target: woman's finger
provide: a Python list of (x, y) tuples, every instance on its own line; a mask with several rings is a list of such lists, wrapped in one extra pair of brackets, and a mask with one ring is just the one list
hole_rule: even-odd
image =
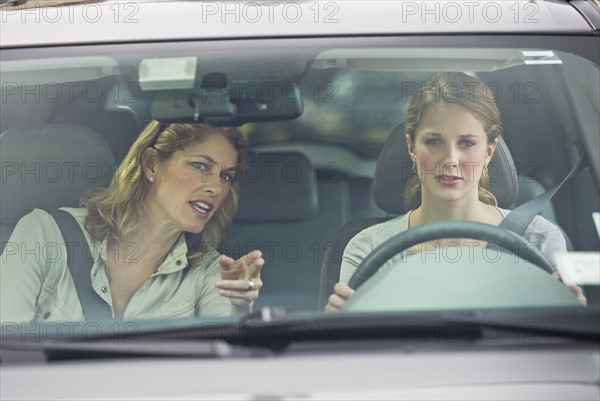
[(346, 303), (346, 299), (341, 297), (336, 294), (332, 294), (329, 298), (328, 301), (328, 305), (330, 305), (334, 307), (339, 309), (340, 308)]
[(262, 259), (262, 252), (258, 250), (255, 250), (240, 258), (243, 267), (242, 271), (246, 273), (246, 277), (252, 277), (258, 275), (260, 271), (264, 266), (265, 262), (263, 257)]
[(259, 290), (263, 285), (262, 281), (259, 277), (254, 279), (246, 280), (221, 280), (216, 282), (216, 286), (220, 289), (229, 290), (242, 291), (246, 291)]
[(582, 288), (576, 285), (572, 284), (571, 284), (567, 287), (575, 294), (582, 305), (587, 306), (587, 299), (584, 294)]
[(347, 299), (354, 294), (354, 290), (347, 285), (348, 284), (341, 282), (339, 282), (335, 284), (333, 289), (335, 294), (344, 299)]
[(222, 256), (220, 261), (222, 277), (226, 279), (248, 279), (252, 277), (256, 277), (260, 272), (265, 263), (261, 251), (255, 250), (245, 255), (234, 261), (230, 258), (225, 260)]
[(242, 299), (247, 301), (250, 302), (254, 301), (258, 296), (259, 293), (258, 290), (250, 291), (243, 291), (227, 290), (223, 290), (219, 289), (219, 294), (228, 298), (237, 299)]

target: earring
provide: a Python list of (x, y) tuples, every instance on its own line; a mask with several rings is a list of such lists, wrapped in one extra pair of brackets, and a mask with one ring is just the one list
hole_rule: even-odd
[(413, 172), (416, 173), (417, 173), (416, 161), (415, 163), (413, 160)]
[(482, 169), (482, 174), (480, 180), (480, 182), (487, 186), (489, 178), (488, 166), (489, 165), (485, 164), (483, 170)]
[(150, 183), (154, 183), (154, 177), (149, 177), (148, 179)]

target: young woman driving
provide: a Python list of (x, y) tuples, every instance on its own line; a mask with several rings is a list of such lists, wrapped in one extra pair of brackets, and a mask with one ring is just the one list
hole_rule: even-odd
[[(367, 228), (355, 236), (348, 244), (343, 255), (339, 281), (334, 287), (334, 293), (329, 297), (326, 311), (338, 311), (354, 292), (347, 284), (355, 271), (365, 257), (386, 240), (407, 229), (442, 220), (464, 220), (481, 222), (497, 226), (510, 211), (498, 208), (495, 196), (486, 189), (489, 180), (487, 167), (495, 150), (501, 130), (500, 114), (491, 91), (477, 78), (461, 73), (433, 73), (421, 86), (411, 101), (404, 124), (407, 144), (416, 175), (407, 183), (404, 195), (407, 213), (383, 223)], [(556, 251), (566, 251), (566, 241), (560, 229), (541, 216), (536, 216), (523, 235), (526, 240), (549, 257)], [(457, 239), (436, 240), (434, 246), (441, 247), (457, 243)], [(412, 253), (431, 248), (432, 244), (424, 243), (411, 248), (408, 252)], [(580, 288), (573, 285), (572, 289), (584, 304), (585, 299)], [(466, 241), (472, 246), (474, 239), (458, 239), (458, 243)], [(478, 242), (478, 246), (485, 246), (485, 242)]]

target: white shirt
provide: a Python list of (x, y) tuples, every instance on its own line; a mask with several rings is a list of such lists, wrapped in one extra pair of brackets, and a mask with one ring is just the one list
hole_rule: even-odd
[[(408, 223), (411, 210), (408, 213), (379, 224), (366, 228), (350, 240), (344, 251), (340, 272), (340, 282), (347, 283), (363, 260), (376, 248), (384, 242), (392, 237), (409, 228)], [(537, 215), (529, 225), (523, 235), (526, 241), (534, 246), (553, 261), (553, 253), (560, 251), (566, 251), (566, 242), (561, 230), (556, 226), (541, 216)], [(511, 211), (509, 210), (498, 208), (504, 217)], [(395, 256), (393, 260), (402, 256)]]
[[(0, 322), (65, 321), (81, 321), (85, 318), (67, 263), (67, 250), (61, 233), (53, 218), (45, 210), (35, 209), (18, 222), (1, 256), (0, 273)], [(210, 316), (228, 316), (232, 312), (229, 299), (220, 295), (215, 285), (220, 278), (219, 253), (215, 251), (209, 252), (196, 265), (188, 267), (186, 242), (182, 234), (155, 273), (134, 293), (122, 315), (124, 320), (192, 317), (197, 315)], [(110, 307), (114, 317), (107, 262), (107, 241), (95, 242), (83, 228), (84, 220), (87, 213), (86, 209), (62, 208), (74, 216), (85, 234), (94, 262), (90, 272), (92, 285), (95, 291)]]

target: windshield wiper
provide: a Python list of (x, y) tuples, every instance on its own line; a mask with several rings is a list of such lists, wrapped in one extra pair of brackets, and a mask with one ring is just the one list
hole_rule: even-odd
[(232, 345), (222, 340), (212, 340), (204, 342), (178, 339), (174, 340), (140, 339), (135, 342), (117, 342), (101, 341), (92, 343), (88, 342), (50, 342), (46, 341), (38, 343), (11, 341), (0, 344), (0, 363), (5, 364), (41, 362), (48, 362), (58, 360), (111, 358), (128, 357), (156, 357), (211, 358), (248, 357), (269, 355), (273, 353), (265, 348), (255, 348)]
[(175, 320), (119, 321), (52, 322), (44, 323), (6, 323), (1, 326), (0, 363), (39, 362), (69, 359), (111, 358), (120, 357), (177, 357), (214, 358), (261, 355), (272, 353), (265, 347), (257, 348), (237, 345), (226, 339), (239, 337), (240, 321), (222, 318), (210, 320), (187, 319)]
[[(426, 312), (345, 313), (327, 314), (296, 314), (286, 315), (285, 311), (266, 308), (246, 317), (243, 322), (246, 326), (262, 327), (265, 340), (272, 339), (271, 343), (265, 341), (259, 344), (256, 340), (254, 344), (281, 350), (292, 342), (311, 341), (336, 342), (347, 339), (372, 339), (383, 338), (404, 340), (461, 341), (469, 343), (486, 340), (491, 332), (495, 333), (511, 343), (516, 336), (522, 338), (528, 337), (543, 340), (568, 340), (600, 343), (600, 307), (591, 306), (584, 309), (562, 308), (554, 308), (550, 315), (547, 308), (530, 308), (519, 310), (501, 310)], [(276, 333), (283, 334), (283, 339)]]
[[(535, 344), (571, 342), (596, 343), (600, 342), (600, 314), (597, 307), (589, 307), (578, 311), (554, 309), (550, 316), (547, 309), (536, 309), (497, 311), (472, 311), (393, 313), (286, 314), (283, 308), (265, 308), (235, 320), (227, 319), (207, 321), (192, 320), (121, 322), (120, 333), (114, 330), (115, 322), (88, 322), (60, 338), (49, 333), (47, 327), (61, 327), (59, 323), (51, 323), (46, 326), (28, 327), (2, 326), (2, 343), (0, 347), (0, 362), (5, 363), (43, 361), (78, 358), (149, 357), (182, 357), (209, 358), (266, 356), (286, 350), (290, 345), (299, 343), (326, 345), (338, 344), (353, 340), (364, 340), (372, 343), (382, 339), (405, 343), (482, 345), (497, 344)], [(89, 329), (92, 325), (101, 335), (89, 337)]]

